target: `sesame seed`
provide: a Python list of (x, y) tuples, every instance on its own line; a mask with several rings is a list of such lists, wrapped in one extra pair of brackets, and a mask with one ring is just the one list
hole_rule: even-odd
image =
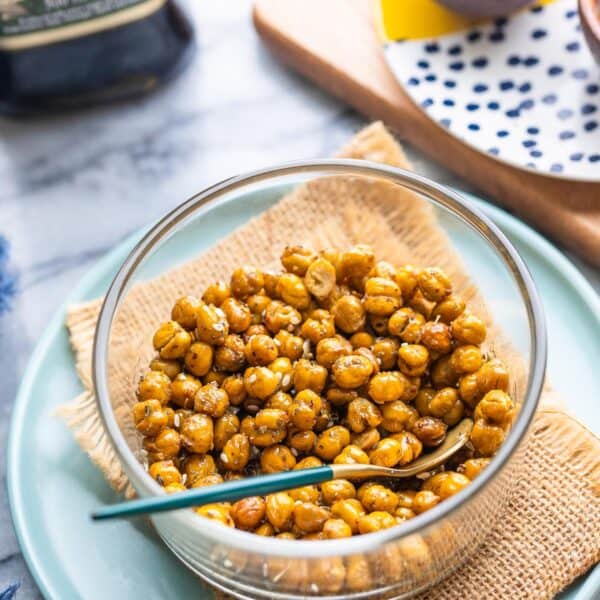
[(315, 593), (318, 593), (319, 591), (319, 587), (316, 583), (312, 583), (310, 586), (311, 591)]
[(222, 452), (219, 457), (221, 461), (226, 462), (227, 462), (227, 457), (225, 453), (223, 452)]
[(293, 448), (291, 448), (291, 451), (293, 455), (297, 457), (298, 456), (298, 452), (297, 449)]
[(252, 384), (256, 382), (257, 378), (257, 375), (253, 373), (248, 378), (248, 383)]
[(281, 382), (284, 387), (287, 387), (291, 382), (291, 376), (288, 374), (284, 375)]

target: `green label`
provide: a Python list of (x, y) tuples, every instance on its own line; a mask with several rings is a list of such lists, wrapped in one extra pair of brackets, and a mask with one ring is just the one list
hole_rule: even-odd
[(0, 0), (0, 37), (15, 36), (53, 29), (91, 20), (141, 4), (147, 3), (149, 0)]

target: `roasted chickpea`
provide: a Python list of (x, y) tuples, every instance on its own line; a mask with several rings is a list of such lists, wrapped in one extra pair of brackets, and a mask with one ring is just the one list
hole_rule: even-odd
[(263, 524), (256, 528), (253, 532), (254, 534), (259, 535), (265, 537), (270, 537), (274, 535), (274, 530), (270, 523), (263, 523)]
[(194, 342), (185, 354), (184, 360), (186, 368), (189, 372), (198, 377), (202, 377), (208, 373), (212, 367), (214, 354), (212, 346), (203, 342)]
[(289, 495), (292, 497), (295, 502), (306, 502), (317, 503), (319, 502), (320, 494), (317, 486), (313, 485), (309, 485), (294, 489), (289, 491)]
[(289, 418), (287, 414), (283, 411), (275, 409), (264, 409), (259, 411), (253, 421), (254, 428), (249, 435), (252, 444), (259, 447), (264, 447), (279, 443), (285, 438), (287, 432), (286, 428)]
[(375, 264), (375, 256), (373, 250), (370, 246), (363, 244), (358, 244), (342, 254), (340, 261), (340, 267), (341, 273), (344, 278), (358, 278), (366, 276), (373, 268)]
[(181, 365), (179, 361), (175, 359), (171, 359), (171, 360), (159, 358), (154, 358), (151, 362), (149, 366), (152, 371), (161, 372), (168, 376), (171, 381), (181, 372)]
[(315, 533), (321, 531), (325, 522), (330, 518), (330, 512), (325, 508), (311, 502), (301, 502), (294, 506), (294, 525), (301, 531), (307, 533)]
[(394, 433), (406, 430), (411, 430), (419, 417), (418, 411), (414, 408), (406, 404), (402, 401), (398, 400), (384, 404), (381, 409), (382, 415), (382, 426), (388, 431)]
[(317, 418), (322, 406), (322, 398), (312, 390), (306, 389), (297, 393), (291, 406), (290, 415), (291, 420), (294, 426), (303, 431), (312, 430), (316, 424)]
[(208, 286), (205, 291), (202, 297), (202, 301), (206, 304), (217, 306), (220, 306), (225, 300), (231, 296), (231, 290), (228, 284), (218, 281)]
[(367, 383), (374, 369), (371, 361), (363, 355), (354, 354), (353, 355), (343, 356), (337, 359), (333, 365), (332, 369), (332, 373), (336, 383), (340, 388), (347, 389), (355, 389)]
[(230, 285), (232, 295), (237, 298), (244, 299), (259, 292), (263, 288), (264, 282), (264, 277), (261, 271), (252, 266), (244, 266), (235, 270), (231, 276)]
[(161, 358), (166, 359), (175, 359), (183, 357), (191, 344), (192, 339), (190, 333), (183, 328), (177, 321), (169, 321), (160, 326), (154, 335), (153, 340), (154, 347), (159, 353)]
[(292, 361), (295, 361), (302, 357), (304, 349), (303, 346), (304, 342), (302, 338), (294, 335), (284, 330), (280, 330), (275, 336), (274, 341), (278, 348), (280, 356), (285, 357)]
[(493, 359), (484, 364), (476, 373), (477, 375), (477, 382), (480, 389), (484, 394), (492, 390), (500, 390), (506, 392), (508, 391), (509, 379), (508, 371), (503, 363), (498, 359)]
[(218, 386), (216, 382), (212, 382), (199, 388), (194, 398), (194, 410), (199, 413), (203, 413), (216, 418), (222, 417), (229, 406), (229, 399), (226, 392)]
[(400, 344), (397, 339), (389, 337), (381, 337), (383, 338), (378, 338), (371, 344), (371, 350), (377, 361), (381, 371), (388, 371), (394, 369), (396, 365)]
[(316, 434), (312, 431), (293, 430), (288, 433), (287, 441), (290, 447), (297, 452), (306, 453), (313, 451), (317, 438)]
[(325, 539), (335, 539), (348, 537), (352, 537), (352, 531), (349, 525), (342, 519), (328, 519), (324, 524), (322, 529)]
[(266, 512), (266, 506), (265, 501), (262, 497), (256, 496), (241, 499), (231, 506), (230, 514), (238, 528), (247, 530), (251, 530), (257, 527), (262, 521)]
[(449, 326), (442, 322), (429, 321), (423, 325), (422, 330), (421, 343), (432, 352), (440, 355), (449, 353), (452, 349), (452, 338)]
[(401, 443), (397, 440), (392, 438), (383, 438), (376, 444), (369, 454), (370, 463), (381, 466), (393, 467), (399, 463), (403, 457), (404, 450)]
[(417, 289), (408, 303), (408, 306), (414, 310), (417, 314), (421, 314), (425, 319), (425, 320), (429, 320), (433, 311), (435, 307), (435, 303), (427, 299), (423, 294), (420, 289)]
[(482, 397), (489, 391), (496, 389), (503, 391), (507, 391), (509, 382), (508, 372), (503, 364), (499, 360), (495, 359), (483, 364), (475, 373), (468, 374), (461, 377), (459, 384), (459, 392), (462, 399), (466, 404), (473, 408)]
[(236, 334), (230, 334), (225, 337), (223, 344), (217, 347), (214, 357), (214, 366), (217, 370), (234, 373), (242, 369), (246, 365), (245, 350), (245, 345), (242, 337)]
[(302, 278), (292, 273), (284, 273), (279, 277), (276, 288), (277, 295), (286, 303), (298, 310), (302, 310), (308, 307), (310, 303), (310, 295), (306, 287)]
[(235, 298), (227, 298), (220, 306), (221, 310), (223, 311), (228, 322), (230, 331), (237, 333), (241, 333), (247, 330), (251, 324), (252, 318), (251, 312), (249, 308), (246, 304)]
[(274, 300), (266, 308), (263, 320), (266, 327), (272, 334), (276, 334), (282, 330), (292, 332), (301, 324), (302, 320), (301, 314), (293, 307), (280, 301)]
[(264, 408), (277, 409), (281, 410), (290, 415), (294, 400), (291, 395), (287, 393), (282, 391), (278, 391), (267, 399), (264, 404)]
[(266, 367), (248, 367), (244, 373), (244, 385), (249, 396), (264, 400), (276, 392), (278, 388), (279, 382), (275, 373)]
[(257, 366), (255, 365), (265, 366), (274, 361), (278, 355), (278, 349), (273, 339), (267, 335), (255, 335), (250, 337), (245, 346), (245, 353), (246, 359), (250, 365)]
[(434, 507), (440, 502), (440, 498), (433, 492), (428, 490), (423, 490), (416, 493), (413, 499), (412, 509), (415, 514), (420, 514)]
[(368, 324), (377, 336), (388, 336), (389, 334), (388, 326), (389, 318), (386, 316), (381, 316), (373, 314), (368, 314)]
[(172, 309), (171, 314), (172, 320), (177, 322), (184, 328), (188, 330), (193, 330), (196, 326), (196, 316), (197, 310), (200, 305), (200, 301), (193, 296), (183, 296), (176, 301)]
[(296, 246), (287, 246), (284, 250), (281, 256), (281, 262), (284, 268), (290, 273), (300, 276), (304, 276), (312, 262), (316, 260), (319, 256), (311, 249), (298, 245)]
[(335, 334), (335, 327), (333, 318), (329, 312), (323, 309), (318, 309), (311, 312), (309, 318), (306, 319), (302, 325), (300, 330), (301, 336), (308, 340), (313, 344), (317, 344), (326, 338), (332, 338)]
[(251, 324), (248, 329), (244, 330), (247, 332), (252, 325), (258, 325), (262, 326), (262, 317), (266, 309), (273, 299), (266, 295), (260, 294), (256, 294), (247, 298), (245, 302), (251, 314)]
[(434, 447), (440, 445), (445, 439), (447, 429), (447, 425), (440, 419), (427, 416), (419, 418), (413, 426), (412, 431), (417, 438), (427, 447)]
[(269, 523), (274, 527), (276, 531), (287, 531), (292, 527), (293, 519), (294, 501), (290, 495), (286, 492), (278, 492), (280, 493), (271, 494), (266, 497), (266, 517)]
[(214, 422), (214, 446), (216, 450), (222, 450), (226, 443), (233, 435), (239, 431), (240, 425), (240, 421), (237, 415), (231, 412), (227, 412)]
[(246, 399), (247, 395), (242, 375), (238, 373), (227, 376), (224, 380), (221, 385), (223, 389), (227, 394), (231, 405), (238, 406), (242, 404)]
[(368, 394), (373, 401), (379, 404), (383, 404), (389, 402), (394, 402), (401, 399), (406, 389), (406, 378), (399, 373), (392, 371), (384, 371), (374, 376), (369, 383), (368, 388)]
[(195, 511), (198, 515), (229, 527), (234, 527), (235, 523), (230, 514), (230, 508), (220, 503), (209, 504), (195, 508)]
[(166, 427), (159, 432), (154, 438), (146, 437), (143, 441), (143, 446), (147, 453), (149, 462), (153, 463), (158, 461), (176, 458), (180, 451), (181, 444), (179, 432), (171, 427)]
[(133, 419), (137, 430), (144, 435), (149, 436), (156, 436), (162, 429), (168, 425), (168, 416), (165, 409), (159, 400), (153, 399), (135, 403), (133, 410)]
[(224, 312), (219, 308), (209, 304), (201, 304), (197, 311), (197, 329), (196, 333), (198, 340), (211, 345), (220, 345), (224, 343), (229, 330), (229, 325)]
[(432, 396), (428, 406), (428, 411), (431, 416), (442, 418), (451, 410), (459, 399), (457, 390), (454, 388), (446, 387), (439, 390)]
[(405, 265), (397, 270), (396, 273), (395, 279), (402, 291), (402, 297), (406, 300), (410, 299), (413, 295), (418, 285), (418, 280), (419, 270), (415, 267), (411, 265)]
[(470, 437), (471, 442), (476, 452), (483, 457), (488, 457), (493, 455), (498, 449), (504, 440), (505, 435), (504, 430), (500, 427), (489, 423), (483, 419), (479, 419), (475, 421)]
[(421, 338), (422, 328), (426, 321), (424, 316), (408, 307), (404, 307), (393, 313), (390, 317), (387, 324), (388, 330), (390, 334), (400, 338), (404, 342), (411, 344), (418, 344)]
[(286, 392), (290, 391), (293, 386), (294, 367), (288, 357), (279, 357), (272, 361), (268, 366), (271, 371), (274, 372), (279, 381), (279, 387), (281, 391)]
[[(343, 561), (340, 557), (321, 558), (312, 566), (307, 579), (311, 582), (311, 587), (318, 590), (322, 596), (336, 593), (340, 591), (344, 584), (346, 573)], [(318, 539), (326, 539), (322, 532), (317, 534), (311, 534)], [(306, 537), (302, 539), (313, 539)]]
[(367, 488), (361, 498), (362, 503), (367, 512), (382, 511), (393, 513), (398, 505), (398, 496), (390, 489), (378, 484), (375, 484)]
[(454, 320), (451, 324), (451, 332), (454, 339), (461, 343), (465, 344), (480, 345), (485, 340), (486, 334), (486, 330), (485, 323), (478, 317), (471, 313), (465, 311)]
[(359, 529), (359, 521), (366, 513), (362, 504), (357, 498), (350, 498), (335, 502), (331, 507), (331, 512), (332, 516), (344, 520), (349, 526), (354, 534), (358, 533)]
[(454, 295), (450, 295), (438, 303), (433, 310), (431, 317), (435, 320), (438, 319), (444, 323), (449, 324), (465, 311), (465, 304), (461, 299)]
[(431, 370), (431, 381), (435, 387), (454, 387), (459, 380), (460, 374), (453, 369), (451, 363), (451, 356), (443, 356), (433, 363)]
[(375, 342), (375, 338), (369, 332), (365, 331), (360, 331), (355, 333), (350, 337), (349, 341), (353, 349), (356, 349), (364, 347), (367, 348), (371, 348)]
[(329, 337), (319, 340), (316, 347), (316, 362), (327, 369), (331, 369), (336, 360), (341, 357), (349, 355), (352, 351), (352, 346), (348, 340), (341, 336), (337, 336), (333, 337)]
[(427, 299), (435, 302), (439, 302), (448, 296), (452, 289), (452, 285), (450, 279), (442, 269), (434, 267), (423, 269), (418, 275), (417, 279), (419, 288)]
[(350, 295), (343, 295), (332, 305), (331, 312), (334, 318), (336, 327), (345, 333), (349, 334), (354, 333), (364, 328), (366, 319), (364, 307), (361, 302), (356, 296)]
[(370, 533), (395, 526), (397, 524), (395, 519), (389, 512), (381, 511), (375, 511), (360, 517), (358, 524), (358, 531), (362, 534)]
[(205, 385), (213, 383), (218, 384), (216, 385), (221, 386), (227, 377), (227, 373), (213, 369), (211, 369), (203, 378), (202, 380)]
[(381, 411), (371, 402), (364, 398), (357, 398), (348, 404), (347, 419), (348, 424), (353, 432), (361, 433), (368, 428), (374, 428), (381, 424), (382, 420)]
[(334, 416), (331, 405), (327, 399), (323, 398), (321, 400), (321, 408), (317, 416), (316, 422), (314, 427), (314, 431), (318, 433), (322, 432), (325, 428), (332, 426), (337, 418), (337, 412)]
[(323, 500), (326, 504), (331, 505), (338, 501), (356, 497), (356, 490), (354, 485), (350, 481), (342, 479), (337, 479), (321, 484), (321, 492)]
[(368, 559), (361, 555), (355, 555), (347, 557), (346, 578), (346, 587), (353, 592), (360, 592), (372, 589), (373, 585)]
[(483, 359), (481, 351), (477, 346), (471, 345), (464, 345), (456, 348), (452, 353), (450, 357), (450, 367), (457, 373), (463, 374), (476, 372), (482, 365)]
[(208, 454), (192, 454), (187, 456), (184, 462), (184, 472), (187, 478), (187, 483), (190, 487), (194, 487), (194, 484), (200, 480), (208, 476), (217, 474), (217, 469), (212, 456)]
[(181, 483), (182, 477), (179, 471), (172, 460), (164, 460), (153, 463), (149, 468), (149, 475), (162, 486), (165, 487), (174, 484)]
[(398, 507), (412, 509), (414, 498), (417, 492), (413, 490), (404, 490), (396, 492), (398, 499)]
[(250, 442), (247, 435), (241, 433), (237, 433), (230, 437), (226, 442), (219, 457), (224, 469), (232, 471), (242, 471), (246, 466), (250, 458)]
[(171, 400), (171, 380), (165, 373), (158, 371), (151, 370), (145, 374), (138, 386), (138, 400), (143, 401), (153, 399), (158, 400), (161, 404), (165, 405)]
[(345, 447), (335, 458), (333, 462), (336, 464), (369, 464), (369, 458), (367, 453), (362, 449), (355, 445), (350, 444)]
[(380, 277), (370, 277), (365, 282), (365, 295), (363, 301), (364, 308), (368, 313), (380, 316), (389, 316), (402, 305), (401, 289), (393, 280)]
[(468, 459), (462, 464), (458, 467), (458, 472), (464, 474), (468, 479), (472, 480), (479, 475), (482, 470), (489, 464), (490, 460), (489, 458), (475, 458), (473, 459)]
[(342, 450), (346, 446), (350, 443), (350, 433), (344, 426), (334, 426), (322, 432), (318, 437), (315, 452), (321, 459), (328, 461), (332, 461)]
[(328, 297), (334, 290), (336, 282), (336, 271), (334, 265), (326, 259), (321, 257), (313, 261), (307, 268), (304, 280), (305, 285), (308, 291), (318, 300), (322, 300)]
[(213, 448), (214, 429), (212, 420), (208, 415), (197, 413), (189, 416), (183, 420), (180, 427), (181, 441), (184, 448), (193, 453), (204, 454), (212, 450)]
[(173, 493), (178, 493), (187, 489), (185, 485), (181, 483), (173, 483), (166, 486), (164, 488), (165, 492), (170, 494)]
[(468, 485), (470, 481), (465, 475), (451, 471), (443, 471), (430, 477), (423, 483), (422, 490), (428, 490), (432, 491), (442, 500), (443, 500), (455, 494)]
[(322, 391), (326, 383), (328, 372), (325, 368), (313, 361), (305, 359), (301, 359), (296, 362), (293, 381), (296, 392), (308, 389), (318, 393)]
[(261, 469), (263, 473), (273, 473), (292, 470), (296, 464), (296, 459), (293, 453), (287, 446), (279, 444), (275, 444), (264, 449), (261, 454), (260, 461)]
[(375, 428), (365, 430), (361, 433), (355, 433), (351, 434), (351, 443), (356, 446), (366, 451), (370, 450), (378, 443), (381, 438), (379, 431)]

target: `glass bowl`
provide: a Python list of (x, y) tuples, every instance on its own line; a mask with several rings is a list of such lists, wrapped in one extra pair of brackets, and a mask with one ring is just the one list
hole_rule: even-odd
[[(398, 204), (410, 189), (423, 205), (432, 209), (503, 334), (519, 356), (519, 381), (510, 386), (518, 410), (514, 424), (489, 466), (465, 489), (426, 512), (395, 527), (378, 532), (339, 540), (299, 541), (260, 536), (225, 527), (186, 510), (156, 514), (150, 518), (163, 540), (178, 558), (212, 586), (241, 598), (295, 598), (324, 595), (338, 598), (405, 597), (424, 589), (444, 578), (471, 556), (502, 514), (514, 488), (524, 475), (524, 440), (542, 389), (546, 360), (546, 333), (541, 305), (531, 276), (515, 249), (492, 222), (453, 191), (410, 172), (365, 161), (334, 159), (288, 164), (228, 179), (195, 195), (155, 224), (128, 256), (109, 288), (99, 318), (93, 352), (93, 378), (98, 405), (109, 437), (127, 475), (140, 497), (165, 493), (146, 472), (140, 442), (132, 423), (131, 409), (139, 376), (152, 354), (152, 334), (159, 323), (169, 317), (163, 313), (154, 319), (137, 319), (139, 302), (151, 306), (156, 297), (166, 294), (170, 302), (186, 292), (199, 295), (199, 291), (186, 289), (184, 280), (154, 291), (154, 296), (135, 285), (157, 277), (196, 256), (273, 205), (298, 185), (317, 185), (328, 178), (342, 178), (346, 185), (370, 189), (376, 184), (398, 193)], [(371, 219), (365, 199), (365, 212), (353, 226), (358, 233)], [(339, 210), (344, 210), (343, 197), (339, 197)], [(286, 243), (301, 243), (302, 239), (288, 239)], [(238, 265), (249, 261), (240, 255)], [(221, 273), (221, 279), (228, 279), (230, 273)]]

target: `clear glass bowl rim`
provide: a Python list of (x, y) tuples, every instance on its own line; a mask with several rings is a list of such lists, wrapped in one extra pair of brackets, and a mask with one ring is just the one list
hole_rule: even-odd
[(528, 314), (531, 350), (529, 373), (525, 398), (515, 422), (505, 441), (487, 468), (465, 489), (432, 509), (396, 527), (369, 534), (339, 540), (301, 541), (262, 537), (238, 529), (226, 528), (207, 519), (200, 519), (189, 510), (168, 512), (169, 518), (178, 520), (180, 525), (197, 531), (198, 535), (220, 544), (225, 543), (232, 549), (267, 555), (310, 558), (370, 552), (393, 540), (405, 538), (428, 528), (446, 518), (477, 495), (493, 477), (497, 475), (514, 454), (525, 436), (537, 407), (543, 386), (547, 355), (547, 338), (542, 304), (529, 270), (515, 248), (495, 224), (477, 208), (472, 206), (456, 191), (409, 171), (375, 162), (353, 159), (320, 159), (308, 161), (296, 161), (254, 171), (226, 179), (196, 194), (170, 212), (152, 227), (134, 247), (115, 276), (103, 301), (95, 333), (92, 360), (92, 373), (96, 401), (107, 433), (118, 456), (134, 487), (148, 496), (164, 494), (160, 485), (152, 480), (129, 448), (113, 414), (107, 379), (110, 329), (121, 300), (141, 263), (164, 239), (177, 231), (193, 215), (199, 217), (219, 204), (225, 195), (253, 184), (293, 175), (337, 176), (341, 175), (383, 178), (420, 194), (428, 201), (445, 208), (481, 235), (500, 257), (513, 276), (519, 288)]

